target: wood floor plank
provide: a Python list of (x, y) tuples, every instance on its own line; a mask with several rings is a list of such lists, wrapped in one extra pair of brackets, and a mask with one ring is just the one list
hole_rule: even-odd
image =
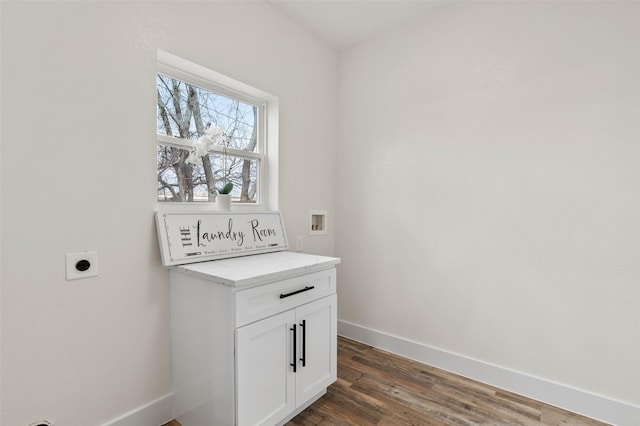
[[(285, 426), (445, 426), (498, 425), (545, 426), (605, 426), (606, 424), (497, 388), (474, 381), (343, 337), (338, 337), (338, 381), (329, 387), (325, 395), (289, 422)], [(162, 426), (181, 426), (175, 420)]]
[[(290, 421), (286, 426), (338, 424), (349, 424), (385, 426), (471, 425), (576, 426), (605, 426), (603, 423), (572, 413), (484, 384), (341, 337), (338, 344), (339, 383), (328, 388), (327, 394), (311, 407)], [(323, 418), (324, 423), (307, 423), (309, 409), (316, 418)], [(330, 417), (322, 417), (323, 407), (330, 407)], [(342, 399), (352, 399), (354, 403), (339, 401)], [(380, 416), (378, 423), (372, 423)]]

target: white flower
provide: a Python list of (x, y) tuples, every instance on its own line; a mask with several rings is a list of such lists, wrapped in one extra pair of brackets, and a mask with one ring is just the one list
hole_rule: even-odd
[(186, 163), (191, 164), (197, 164), (200, 160), (201, 162), (201, 157), (196, 156), (196, 154), (195, 150), (192, 150), (189, 154), (188, 158), (185, 161)]
[(207, 155), (213, 143), (210, 138), (206, 136), (201, 136), (195, 143), (194, 141), (193, 147), (197, 156), (200, 157)]
[(224, 129), (218, 126), (211, 126), (205, 130), (205, 134), (192, 143), (189, 156), (186, 161), (187, 163), (196, 164), (201, 162), (201, 157), (205, 156), (212, 151), (213, 147), (216, 143), (224, 143), (226, 139), (224, 135)]
[(214, 140), (221, 139), (223, 136), (224, 129), (219, 126), (210, 126), (210, 127), (206, 129), (205, 133), (213, 138)]

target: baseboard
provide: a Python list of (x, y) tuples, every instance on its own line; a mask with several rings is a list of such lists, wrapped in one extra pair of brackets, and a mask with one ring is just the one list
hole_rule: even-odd
[(448, 371), (570, 411), (611, 424), (619, 426), (638, 426), (640, 422), (640, 407), (563, 385), (445, 351), (345, 321), (338, 321), (338, 334), (345, 337)]
[(173, 419), (173, 394), (171, 393), (133, 410), (102, 425), (104, 426), (160, 426), (168, 422)]

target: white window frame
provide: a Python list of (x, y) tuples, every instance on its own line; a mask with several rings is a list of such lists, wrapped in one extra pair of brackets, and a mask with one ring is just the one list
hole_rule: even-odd
[[(258, 115), (257, 152), (251, 152), (229, 148), (225, 149), (228, 155), (244, 158), (254, 159), (258, 161), (258, 176), (257, 203), (233, 203), (233, 211), (278, 210), (277, 176), (278, 128), (279, 102), (277, 97), (231, 78), (166, 52), (158, 49), (158, 59), (157, 74), (161, 74), (184, 82), (246, 103), (258, 107)], [(178, 148), (191, 148), (193, 141), (175, 137), (157, 134), (157, 143)], [(212, 206), (211, 202), (175, 202), (167, 203), (157, 202), (163, 206), (173, 205), (194, 207), (201, 206)], [(212, 152), (223, 153), (223, 148), (219, 146), (214, 146)]]

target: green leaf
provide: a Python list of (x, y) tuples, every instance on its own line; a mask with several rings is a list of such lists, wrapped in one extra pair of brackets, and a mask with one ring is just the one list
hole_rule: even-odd
[(232, 191), (233, 187), (233, 183), (229, 182), (221, 189), (217, 189), (220, 194), (228, 194)]

